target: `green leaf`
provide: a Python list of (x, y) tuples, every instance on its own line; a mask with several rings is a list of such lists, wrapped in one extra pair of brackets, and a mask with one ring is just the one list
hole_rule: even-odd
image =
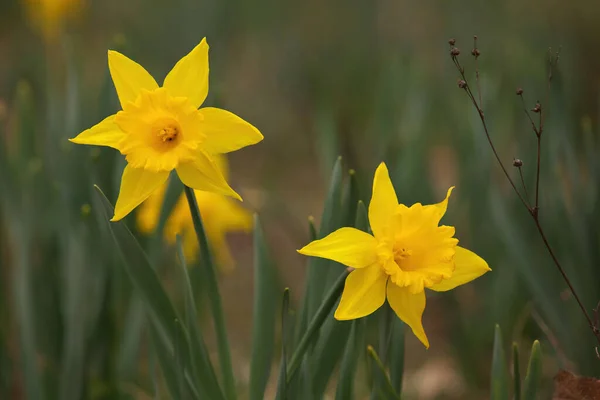
[(177, 392), (181, 398), (188, 397), (184, 395), (185, 391), (184, 386), (184, 379), (186, 367), (184, 359), (184, 355), (188, 350), (185, 341), (184, 337), (183, 328), (179, 320), (175, 320), (176, 331), (177, 335), (175, 339), (174, 348), (174, 355), (176, 367), (177, 367), (175, 371), (177, 383)]
[[(305, 331), (308, 323), (309, 314), (310, 294), (310, 287), (307, 280), (304, 290), (304, 294), (302, 298), (302, 305), (298, 313), (297, 321), (294, 334), (294, 345), (297, 345), (302, 335)], [(308, 219), (309, 229), (309, 243), (317, 239), (317, 232), (314, 223), (314, 219), (311, 215)]]
[(348, 321), (338, 321), (333, 318), (334, 310), (332, 309), (327, 319), (323, 325), (318, 340), (317, 346), (315, 346), (312, 356), (312, 377), (313, 395), (318, 398), (322, 396), (333, 373), (337, 364), (342, 358), (351, 329), (352, 324)]
[(314, 222), (314, 217), (310, 216), (308, 219), (309, 227), (309, 241), (312, 241), (317, 240), (318, 236), (316, 228)]
[(374, 362), (374, 366), (373, 370), (376, 377), (384, 383), (379, 387), (374, 387), (373, 390), (375, 393), (375, 399), (395, 399), (400, 400), (400, 396), (394, 389), (391, 382), (388, 374), (384, 365), (376, 352), (373, 347), (369, 345), (367, 349), (368, 354)]
[[(155, 324), (150, 324), (149, 328), (151, 340), (154, 349), (169, 391), (173, 399), (186, 399), (191, 396), (195, 399), (199, 399), (203, 398), (196, 391), (190, 380), (189, 375), (182, 370), (183, 364), (179, 362), (173, 355), (171, 348), (171, 344), (167, 338), (160, 332), (159, 327)], [(175, 339), (175, 343), (185, 339), (181, 336)], [(182, 385), (182, 379), (185, 379), (186, 385)], [(173, 325), (177, 328), (178, 324), (174, 321)], [(159, 393), (157, 390), (155, 394)]]
[[(100, 204), (94, 208), (102, 212), (108, 228), (123, 259), (125, 268), (134, 286), (139, 292), (149, 312), (150, 319), (155, 327), (153, 336), (159, 360), (168, 360), (174, 351), (175, 345), (179, 340), (185, 340), (187, 349), (187, 335), (178, 328), (174, 321), (181, 320), (175, 310), (142, 248), (127, 227), (124, 222), (109, 222), (114, 211), (112, 206), (101, 190), (96, 186), (98, 200)], [(186, 383), (190, 393), (196, 394), (194, 398), (198, 398), (197, 391), (192, 381), (186, 373)], [(168, 369), (167, 374), (176, 370), (176, 366), (173, 362), (166, 365), (161, 362), (163, 373)], [(185, 351), (182, 355), (185, 359), (184, 364), (190, 365), (189, 355)]]
[[(312, 396), (317, 397), (322, 396), (333, 373), (337, 364), (341, 361), (351, 329), (351, 323), (344, 321), (338, 321), (333, 318), (333, 309), (331, 315), (323, 325), (312, 359), (312, 383), (313, 389)], [(348, 218), (347, 225), (355, 224), (356, 228), (366, 230), (368, 226), (364, 221), (363, 216), (366, 210), (362, 202), (356, 200), (357, 195), (351, 196), (347, 193), (344, 203), (344, 207), (348, 209), (352, 209), (354, 213), (352, 218)], [(353, 185), (356, 186), (356, 183), (352, 183), (352, 175), (351, 180), (346, 186), (346, 192), (350, 192), (354, 191), (347, 188)], [(332, 268), (332, 273), (337, 273), (337, 268)], [(350, 202), (354, 202), (354, 207), (349, 207)]]
[(36, 333), (39, 327), (36, 326), (36, 316), (33, 302), (32, 273), (32, 266), (30, 258), (30, 240), (25, 231), (27, 224), (19, 225), (13, 220), (8, 222), (12, 229), (11, 233), (15, 239), (16, 251), (15, 266), (12, 284), (14, 296), (13, 300), (19, 329), (20, 360), (21, 360), (25, 398), (35, 400), (45, 399), (44, 388), (38, 366), (38, 353), (36, 343)]
[(289, 288), (285, 288), (283, 295), (281, 315), (281, 333), (282, 337), (281, 342), (281, 357), (280, 370), (278, 380), (277, 394), (276, 399), (281, 400), (287, 399), (288, 382), (287, 369), (287, 353), (286, 349), (288, 344), (289, 318)]
[(536, 399), (541, 380), (542, 372), (542, 360), (540, 344), (538, 340), (535, 340), (533, 344), (529, 361), (527, 372), (523, 385), (522, 400), (534, 400)]
[(344, 270), (325, 297), (325, 298), (309, 325), (298, 346), (292, 356), (287, 372), (287, 379), (288, 383), (292, 380), (303, 358), (304, 354), (317, 335), (319, 330), (341, 295), (348, 272)]
[(491, 393), (490, 400), (508, 400), (509, 396), (508, 389), (509, 386), (507, 372), (507, 368), (504, 351), (500, 326), (496, 324), (495, 329), (491, 375)]
[(184, 279), (185, 299), (185, 314), (186, 328), (190, 335), (190, 346), (191, 368), (194, 373), (194, 376), (198, 377), (200, 385), (211, 399), (224, 399), (224, 396), (219, 386), (217, 377), (210, 359), (203, 336), (198, 326), (198, 315), (196, 305), (183, 248), (181, 237), (178, 234), (176, 238), (177, 244), (177, 251)]
[(89, 352), (90, 338), (97, 324), (103, 305), (106, 301), (105, 295), (107, 280), (107, 269), (97, 262), (98, 256), (85, 246), (90, 243), (88, 231), (75, 221), (70, 224), (68, 230), (64, 224), (60, 242), (62, 258), (61, 266), (61, 281), (57, 283), (62, 289), (62, 298), (61, 307), (64, 341), (61, 358), (61, 369), (59, 383), (59, 399), (64, 400), (77, 400), (82, 397), (89, 378), (86, 373), (86, 361), (90, 356)]
[[(118, 368), (119, 374), (125, 377), (129, 377), (135, 373), (139, 359), (139, 355), (142, 332), (146, 322), (145, 313), (143, 309), (143, 302), (137, 293), (133, 293), (128, 305), (127, 316), (123, 329), (122, 342), (119, 347), (119, 355)], [(163, 242), (163, 233), (165, 224), (171, 212), (183, 189), (183, 186), (179, 180), (172, 177), (169, 180), (161, 208), (157, 225), (147, 244), (148, 256), (151, 266), (155, 269), (164, 249)]]
[(126, 269), (134, 285), (139, 291), (152, 314), (152, 318), (157, 321), (159, 326), (173, 339), (177, 336), (176, 327), (173, 322), (179, 318), (174, 308), (161, 284), (157, 275), (153, 268), (151, 268), (149, 261), (138, 242), (123, 222), (119, 222), (109, 223), (110, 216), (113, 211), (113, 207), (97, 185), (96, 188), (97, 192), (108, 227), (123, 258)]
[[(381, 355), (380, 362), (384, 369), (387, 367), (388, 362), (388, 358), (387, 356), (389, 352), (391, 342), (392, 330), (392, 318), (396, 317), (388, 303), (386, 303), (374, 314), (378, 321), (378, 327), (377, 331), (379, 335), (378, 341), (379, 353)], [(385, 383), (382, 375), (375, 371), (373, 374), (373, 389), (371, 395), (371, 400), (376, 400), (379, 393), (383, 392)], [(379, 368), (379, 366), (375, 363), (374, 368)]]
[(514, 400), (521, 400), (521, 379), (520, 375), (519, 358), (518, 345), (515, 341), (513, 344), (513, 374), (514, 384), (513, 388), (514, 388), (513, 392)]
[[(264, 399), (264, 393), (270, 374), (274, 348), (277, 305), (273, 300), (277, 295), (277, 282), (276, 273), (268, 253), (262, 228), (260, 222), (259, 217), (255, 214), (254, 219), (254, 300), (252, 346), (249, 389), (249, 398), (259, 400)], [(284, 307), (286, 302), (285, 297), (289, 295), (284, 295)]]
[(357, 204), (356, 214), (354, 224), (355, 228), (359, 229), (365, 232), (369, 232), (369, 227), (368, 212), (366, 207), (363, 201), (359, 200)]
[(184, 189), (191, 213), (194, 226), (199, 243), (199, 247), (201, 262), (205, 269), (207, 280), (206, 287), (215, 328), (220, 365), (226, 397), (230, 400), (235, 400), (237, 396), (228, 339), (221, 299), (219, 291), (216, 269), (212, 257), (212, 253), (204, 229), (200, 213), (194, 192), (190, 187), (184, 185)]
[(393, 388), (398, 394), (402, 394), (402, 388), (404, 367), (405, 347), (405, 340), (406, 324), (398, 318), (394, 316), (392, 324), (392, 334), (390, 356), (389, 364), (390, 366), (390, 375)]
[(351, 226), (355, 223), (356, 219), (357, 211), (357, 206), (360, 196), (359, 198), (358, 184), (356, 180), (356, 172), (353, 170), (349, 170), (348, 174), (349, 178), (347, 183), (344, 187), (342, 198), (343, 210), (342, 217), (344, 226)]
[(360, 330), (362, 326), (362, 321), (358, 320), (353, 320), (351, 323), (351, 328), (350, 335), (346, 343), (344, 355), (341, 364), (340, 372), (337, 386), (335, 399), (338, 400), (352, 399), (353, 397), (355, 376), (361, 347), (360, 342), (361, 336), (358, 330)]
[[(342, 171), (342, 160), (339, 156), (334, 167), (328, 193), (326, 200), (319, 231), (319, 238), (322, 238), (333, 231), (341, 225), (341, 203), (342, 181), (343, 176)], [(332, 267), (337, 264), (324, 259), (311, 257), (309, 260), (308, 275), (306, 283), (307, 287), (306, 292), (309, 297), (308, 302), (308, 319), (312, 318), (315, 314), (320, 305), (327, 286), (327, 280), (328, 276), (332, 271)]]

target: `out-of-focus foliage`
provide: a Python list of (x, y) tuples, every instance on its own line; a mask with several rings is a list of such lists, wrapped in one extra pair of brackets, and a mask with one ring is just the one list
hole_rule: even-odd
[[(492, 357), (514, 341), (521, 345), (521, 388), (527, 392), (528, 348), (539, 338), (543, 356), (532, 364), (548, 397), (550, 377), (561, 367), (587, 376), (600, 374), (591, 333), (529, 219), (496, 166), (474, 110), (456, 86), (457, 75), (448, 55), (447, 39), (455, 36), (470, 78), (474, 75), (469, 55), (473, 33), (479, 36), (482, 105), (502, 159), (523, 158), (526, 183), (534, 185), (535, 140), (514, 90), (523, 86), (528, 106), (545, 97), (546, 49), (562, 46), (560, 63), (552, 85), (542, 152), (541, 220), (558, 255), (589, 310), (600, 300), (599, 161), (597, 73), (600, 61), (596, 53), (600, 7), (594, 2), (526, 2), (360, 1), (171, 1), (87, 1), (55, 41), (43, 41), (20, 2), (0, 1), (0, 387), (0, 398), (66, 399), (87, 398), (146, 398), (156, 390), (179, 389), (178, 375), (161, 370), (161, 353), (148, 344), (165, 334), (152, 323), (111, 238), (92, 184), (97, 184), (114, 205), (124, 161), (114, 151), (74, 146), (65, 140), (118, 110), (118, 104), (106, 65), (106, 48), (120, 49), (161, 77), (205, 35), (211, 42), (211, 92), (206, 104), (224, 107), (252, 122), (265, 136), (264, 143), (231, 156), (231, 177), (249, 209), (260, 212), (265, 241), (254, 248), (277, 267), (265, 283), (272, 291), (271, 302), (254, 298), (251, 236), (239, 235), (229, 238), (236, 260), (236, 271), (219, 279), (237, 388), (241, 398), (266, 386), (268, 399), (275, 396), (282, 337), (286, 338), (288, 358), (292, 356), (323, 297), (343, 268), (325, 260), (306, 260), (294, 252), (311, 239), (305, 227), (308, 214), (316, 217), (319, 238), (340, 226), (361, 226), (359, 199), (369, 204), (371, 175), (379, 161), (387, 162), (401, 203), (440, 201), (448, 185), (457, 185), (444, 221), (456, 227), (462, 244), (484, 257), (493, 271), (472, 285), (431, 298), (424, 318), (432, 348), (425, 352), (409, 334), (401, 347), (402, 325), (382, 312), (356, 323), (339, 323), (329, 316), (299, 367), (298, 379), (289, 382), (289, 390), (344, 395), (350, 389), (358, 399), (368, 396), (368, 388), (390, 389), (365, 349), (354, 353), (348, 343), (369, 343), (388, 370), (390, 386), (407, 397), (487, 398), (493, 385)], [(133, 217), (125, 221), (135, 232), (177, 314), (196, 305), (208, 357), (218, 361), (217, 339), (211, 327), (206, 272), (196, 264), (189, 266), (190, 292), (172, 246), (162, 242), (160, 233), (148, 238), (136, 233)], [(252, 354), (253, 304), (278, 312), (283, 285), (291, 287), (289, 331), (282, 334), (278, 317), (263, 316), (262, 323), (274, 324), (271, 379), (253, 368), (265, 368), (267, 360)], [(167, 192), (158, 233), (182, 190), (175, 182)], [(184, 320), (182, 325), (170, 326), (176, 344), (198, 339)], [(335, 364), (342, 359), (360, 365), (354, 375)], [(502, 346), (493, 343), (496, 322), (503, 328)], [(195, 360), (202, 360), (202, 345), (196, 342)], [(510, 375), (504, 376), (510, 394), (515, 386)], [(498, 362), (507, 374), (515, 364)], [(344, 156), (329, 179), (338, 155)]]

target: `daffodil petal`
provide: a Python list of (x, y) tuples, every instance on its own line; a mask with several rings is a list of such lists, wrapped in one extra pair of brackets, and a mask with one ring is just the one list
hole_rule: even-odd
[(481, 276), (491, 270), (485, 260), (484, 260), (476, 254), (464, 248), (457, 246), (455, 256), (454, 255), (455, 268), (451, 277), (431, 286), (430, 289), (437, 291), (447, 291), (453, 289), (458, 286), (469, 282)]
[(390, 305), (399, 318), (407, 324), (418, 339), (424, 344), (426, 348), (429, 348), (429, 342), (424, 330), (422, 323), (422, 315), (425, 309), (426, 301), (425, 292), (423, 291), (413, 295), (408, 287), (401, 287), (389, 281), (387, 288), (387, 298)]
[(382, 162), (378, 167), (375, 173), (373, 182), (372, 197), (370, 202), (368, 211), (371, 228), (376, 237), (383, 237), (386, 233), (386, 229), (391, 223), (392, 217), (398, 206), (398, 200), (394, 188), (390, 179), (388, 170), (386, 165)]
[(110, 73), (116, 89), (122, 109), (128, 102), (134, 102), (143, 89), (150, 91), (157, 89), (158, 85), (152, 76), (139, 64), (130, 59), (124, 55), (116, 51), (108, 50), (108, 61)]
[(242, 201), (241, 197), (229, 186), (219, 169), (217, 165), (207, 154), (202, 151), (197, 151), (197, 157), (194, 161), (185, 163), (180, 163), (176, 169), (178, 175), (181, 180), (186, 186), (199, 190), (212, 192), (229, 196)]
[(338, 320), (349, 320), (363, 317), (372, 313), (382, 306), (385, 301), (387, 276), (383, 270), (377, 263), (366, 268), (354, 270), (346, 277), (345, 285), (340, 302), (335, 312), (334, 317)]
[(141, 168), (134, 168), (128, 165), (124, 169), (122, 177), (119, 195), (115, 208), (115, 213), (111, 221), (117, 221), (123, 218), (127, 215), (136, 207), (149, 197), (152, 193), (165, 183), (169, 176), (169, 171), (154, 172)]
[(196, 108), (202, 104), (207, 96), (209, 85), (208, 79), (209, 73), (209, 62), (208, 55), (209, 47), (205, 37), (193, 50), (177, 62), (173, 69), (169, 72), (164, 81), (163, 87), (166, 88), (170, 95), (174, 97), (187, 97)]
[(92, 127), (82, 132), (74, 138), (68, 140), (74, 143), (79, 144), (107, 146), (119, 150), (119, 144), (126, 134), (115, 124), (115, 115), (111, 115)]
[(298, 251), (300, 254), (324, 258), (332, 260), (353, 268), (362, 268), (367, 267), (377, 261), (377, 241), (372, 235), (354, 228), (345, 227), (337, 230), (322, 239), (313, 241)]
[(448, 201), (451, 194), (454, 188), (454, 185), (448, 189), (447, 194), (445, 198), (442, 202), (436, 204), (423, 206), (424, 212), (427, 213), (431, 212), (432, 217), (438, 223), (447, 211)]
[(229, 165), (227, 157), (225, 154), (218, 154), (212, 153), (211, 157), (216, 164), (223, 176), (226, 180), (229, 179)]
[(255, 144), (263, 140), (263, 136), (257, 128), (231, 112), (222, 109), (206, 107), (199, 110), (204, 119), (202, 126), (206, 138), (203, 145), (209, 153), (218, 154), (231, 152), (247, 146)]

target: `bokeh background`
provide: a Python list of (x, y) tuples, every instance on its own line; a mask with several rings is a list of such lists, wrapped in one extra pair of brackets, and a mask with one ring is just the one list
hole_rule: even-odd
[[(115, 202), (123, 164), (122, 156), (110, 149), (76, 146), (66, 140), (119, 109), (107, 66), (106, 49), (117, 49), (142, 64), (160, 82), (176, 61), (206, 36), (210, 45), (210, 92), (206, 104), (226, 108), (253, 123), (265, 136), (264, 142), (230, 155), (231, 178), (249, 210), (260, 214), (282, 286), (291, 287), (293, 308), (303, 292), (307, 260), (294, 251), (308, 241), (308, 215), (318, 223), (331, 170), (339, 154), (346, 170), (355, 169), (361, 198), (368, 203), (373, 170), (382, 159), (388, 164), (399, 198), (405, 204), (439, 202), (450, 185), (457, 185), (444, 223), (455, 225), (462, 244), (486, 258), (494, 272), (460, 289), (430, 298), (423, 321), (432, 345), (426, 351), (411, 334), (406, 336), (406, 398), (487, 399), (494, 324), (501, 324), (507, 349), (512, 341), (520, 343), (526, 356), (532, 339), (542, 341), (546, 395), (552, 391), (552, 377), (560, 367), (591, 376), (600, 374), (592, 336), (528, 217), (493, 159), (476, 114), (464, 93), (456, 87), (457, 73), (449, 57), (448, 39), (455, 36), (468, 76), (473, 77), (472, 36), (478, 34), (483, 107), (501, 156), (509, 166), (514, 156), (524, 161), (525, 178), (532, 192), (534, 181), (535, 140), (514, 90), (522, 86), (528, 107), (545, 98), (548, 48), (562, 51), (552, 86), (542, 154), (541, 218), (551, 242), (590, 311), (600, 299), (600, 235), (598, 114), (600, 5), (593, 1), (494, 1), (314, 0), (150, 1), (0, 0), (0, 399), (37, 398), (25, 389), (36, 385), (43, 398), (145, 398), (142, 381), (148, 369), (143, 342), (132, 344), (127, 335), (132, 287), (120, 267), (114, 244), (101, 231), (92, 211), (95, 183)], [(252, 323), (252, 236), (237, 233), (229, 238), (237, 267), (219, 277), (236, 372), (241, 388), (248, 379)], [(166, 286), (176, 295), (168, 267), (176, 261), (168, 247), (160, 261)], [(215, 348), (207, 329), (209, 348)], [(135, 230), (134, 215), (127, 222)], [(144, 244), (157, 245), (139, 235)], [(55, 3), (48, 10), (40, 3)]]

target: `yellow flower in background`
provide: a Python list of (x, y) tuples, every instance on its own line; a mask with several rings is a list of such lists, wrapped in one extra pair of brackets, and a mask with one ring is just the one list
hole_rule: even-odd
[(123, 173), (119, 195), (112, 221), (118, 221), (127, 215), (167, 181), (170, 171), (175, 170), (184, 184), (197, 190), (207, 191), (229, 196), (241, 200), (240, 196), (230, 187), (214, 161), (214, 155), (226, 153), (260, 142), (264, 137), (255, 127), (232, 113), (221, 109), (208, 107), (198, 109), (208, 95), (208, 44), (204, 38), (191, 52), (180, 60), (167, 75), (161, 88), (143, 67), (116, 51), (108, 51), (109, 69), (123, 110), (81, 133), (71, 141), (78, 144), (97, 145), (115, 148), (125, 155), (128, 163)]
[[(252, 228), (252, 215), (237, 202), (226, 196), (209, 192), (195, 190), (195, 194), (201, 213), (206, 234), (217, 263), (222, 268), (226, 270), (233, 268), (234, 262), (226, 240), (226, 235), (231, 232), (249, 232)], [(198, 258), (199, 247), (186, 197), (183, 193), (175, 205), (166, 222), (164, 236), (168, 243), (174, 244), (177, 234), (181, 235), (184, 253), (187, 261), (194, 261)], [(137, 216), (138, 228), (145, 233), (152, 233), (157, 225), (166, 190), (166, 184), (163, 187), (150, 196), (140, 208)], [(227, 166), (224, 156), (214, 157), (217, 164), (225, 177), (227, 177)]]
[(57, 38), (61, 32), (66, 20), (73, 17), (79, 13), (84, 2), (81, 0), (23, 0), (27, 13), (27, 17), (37, 28), (41, 30), (42, 34), (47, 41), (51, 41)]
[(474, 253), (457, 245), (454, 227), (438, 225), (446, 211), (449, 197), (453, 188), (449, 189), (445, 200), (435, 205), (422, 205), (418, 202), (410, 207), (399, 204), (385, 164), (381, 163), (375, 172), (372, 195), (368, 213), (373, 235), (353, 228), (342, 228), (321, 239), (312, 242), (300, 250), (301, 254), (329, 259), (355, 269), (347, 277), (341, 299), (334, 317), (339, 320), (348, 320), (363, 317), (372, 313), (382, 306), (386, 299), (399, 318), (409, 325), (419, 340), (428, 348), (429, 343), (422, 324), (422, 316), (426, 303), (425, 288), (437, 291), (446, 291), (474, 280), (490, 270), (486, 262)]

